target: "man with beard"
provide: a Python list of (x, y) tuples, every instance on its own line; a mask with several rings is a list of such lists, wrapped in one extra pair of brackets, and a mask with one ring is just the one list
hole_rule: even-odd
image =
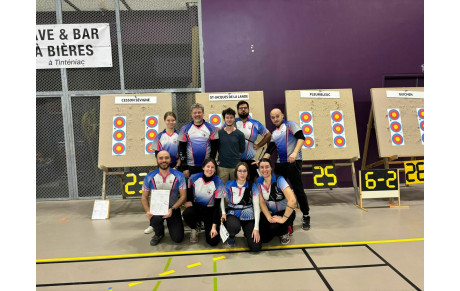
[[(153, 227), (155, 234), (150, 241), (150, 245), (154, 246), (157, 245), (164, 236), (164, 220), (166, 220), (170, 237), (174, 242), (179, 243), (184, 239), (184, 227), (181, 214), (180, 207), (186, 200), (186, 185), (184, 175), (180, 172), (171, 168), (170, 167), (171, 159), (170, 154), (166, 151), (160, 151), (157, 155), (157, 163), (159, 167), (158, 169), (151, 172), (146, 176), (143, 183), (142, 204), (152, 227)], [(167, 215), (159, 215), (150, 212), (149, 199), (150, 190), (166, 190), (170, 191), (169, 200), (169, 209)], [(151, 195), (156, 195), (153, 191)]]
[[(253, 164), (256, 151), (270, 141), (271, 137), (271, 133), (258, 121), (249, 117), (249, 104), (245, 101), (240, 101), (237, 105), (237, 110), (239, 118), (235, 120), (237, 129), (244, 133), (245, 141), (245, 149), (240, 159), (241, 161), (246, 163), (250, 168), (250, 180), (254, 181), (258, 177), (257, 170), (257, 165)], [(258, 135), (263, 137), (259, 143), (255, 143), (257, 139)]]

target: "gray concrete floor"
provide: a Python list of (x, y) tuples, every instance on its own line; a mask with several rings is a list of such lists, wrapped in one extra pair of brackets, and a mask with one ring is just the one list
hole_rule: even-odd
[(409, 187), (401, 186), (401, 205), (410, 206), (406, 209), (393, 209), (387, 205), (388, 199), (366, 199), (363, 203), (368, 212), (356, 208), (353, 188), (326, 190), (307, 190), (311, 211), (311, 231), (303, 231), (300, 227), (300, 214), (296, 219), (290, 245), (282, 246), (277, 238), (266, 244), (260, 253), (254, 254), (246, 251), (241, 231), (237, 237), (235, 249), (228, 249), (222, 243), (215, 248), (208, 246), (201, 231), (198, 244), (190, 244), (188, 227), (183, 242), (179, 244), (173, 243), (166, 232), (166, 236), (159, 245), (152, 247), (149, 243), (151, 236), (143, 233), (148, 223), (139, 199), (126, 200), (120, 199), (111, 200), (110, 220), (91, 220), (93, 200), (77, 201), (52, 201), (36, 203), (36, 290), (329, 290), (424, 290), (424, 191), (423, 184)]

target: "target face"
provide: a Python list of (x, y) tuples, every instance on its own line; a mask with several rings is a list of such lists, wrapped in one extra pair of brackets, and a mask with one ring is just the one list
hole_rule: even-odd
[(153, 127), (157, 126), (158, 122), (158, 120), (155, 116), (151, 116), (146, 119), (146, 125), (149, 127)]
[(345, 144), (345, 140), (342, 136), (338, 136), (334, 138), (334, 142), (335, 146), (339, 147), (343, 147)]
[(122, 141), (125, 137), (125, 132), (122, 130), (118, 130), (114, 132), (113, 136), (114, 140), (118, 141)]
[(336, 122), (338, 122), (342, 121), (343, 117), (342, 113), (338, 111), (334, 111), (331, 115), (332, 120)]
[(392, 122), (390, 125), (391, 130), (395, 132), (397, 132), (401, 131), (402, 126), (401, 125), (399, 122), (395, 121), (396, 122)]
[(423, 131), (424, 129), (424, 122), (423, 120), (420, 124), (420, 127)]
[(154, 146), (153, 148), (153, 143), (151, 142), (147, 144), (146, 147), (146, 152), (151, 153), (155, 153)]
[(303, 112), (300, 117), (301, 121), (307, 123), (311, 121), (312, 119), (312, 117), (310, 113), (308, 112)]
[(314, 146), (314, 142), (313, 138), (309, 137), (305, 137), (307, 138), (304, 141), (304, 146), (308, 148), (312, 148)]
[(151, 129), (147, 131), (146, 134), (146, 138), (149, 140), (153, 140), (157, 135), (157, 131), (153, 129)]
[(122, 117), (118, 117), (114, 119), (114, 126), (117, 128), (121, 128), (125, 126), (125, 119)]
[(422, 134), (422, 138), (421, 138), (424, 143), (424, 134)]
[(125, 145), (121, 143), (116, 143), (113, 147), (113, 152), (116, 154), (123, 154), (125, 150)]
[(403, 137), (401, 136), (403, 135), (398, 134), (394, 134), (396, 135), (393, 135), (392, 139), (393, 143), (395, 143), (397, 145), (401, 145), (404, 141)]
[(344, 128), (342, 124), (335, 124), (333, 127), (333, 129), (334, 133), (338, 134), (342, 134), (344, 132)]
[(394, 120), (395, 120), (399, 118), (399, 112), (397, 110), (393, 109), (389, 111), (389, 117)]
[(212, 115), (211, 115), (209, 119), (211, 124), (215, 126), (218, 126), (222, 121), (222, 119), (220, 115), (214, 114)]
[(424, 109), (422, 108), (423, 109), (419, 109), (418, 112), (418, 116), (419, 118), (424, 119)]
[(313, 128), (312, 126), (307, 124), (308, 125), (303, 125), (302, 128), (302, 130), (305, 135), (309, 135), (313, 132)]

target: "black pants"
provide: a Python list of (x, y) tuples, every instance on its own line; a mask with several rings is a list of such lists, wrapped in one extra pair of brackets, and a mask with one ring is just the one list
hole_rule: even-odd
[(241, 162), (245, 162), (249, 167), (250, 174), (249, 178), (250, 180), (255, 182), (255, 181), (259, 176), (257, 172), (258, 167), (257, 164), (251, 164), (256, 161), (254, 160), (241, 160)]
[(302, 181), (301, 171), (302, 169), (302, 161), (296, 161), (293, 163), (275, 163), (275, 174), (283, 177), (290, 182), (294, 193), (296, 197), (303, 215), (309, 215), (309, 206), (306, 193), (305, 193)]
[(183, 240), (184, 236), (184, 226), (182, 221), (180, 208), (172, 211), (172, 216), (168, 218), (164, 219), (161, 215), (156, 215), (152, 216), (150, 220), (150, 224), (154, 229), (156, 235), (164, 235), (164, 220), (166, 220), (168, 228), (169, 233), (171, 238), (174, 242), (179, 243)]
[[(296, 215), (295, 211), (293, 211), (290, 216), (284, 224), (277, 223), (270, 223), (267, 219), (263, 213), (261, 213), (259, 226), (260, 230), (260, 234), (262, 243), (268, 243), (272, 238), (276, 236), (280, 236), (284, 235), (288, 233), (288, 225), (292, 225)], [(283, 217), (285, 211), (283, 210), (273, 214), (271, 214)]]
[(250, 251), (257, 252), (261, 250), (262, 246), (262, 242), (255, 243), (252, 237), (251, 238), (254, 227), (255, 220), (241, 220), (233, 215), (227, 215), (226, 217), (227, 219), (225, 223), (228, 232), (230, 237), (233, 238), (239, 233), (242, 228), (245, 237)]
[[(197, 229), (197, 222), (204, 221), (206, 242), (212, 246), (216, 246), (220, 240), (220, 236), (218, 235), (211, 239), (210, 233), (213, 223), (213, 211), (214, 211), (213, 207), (205, 207), (197, 203), (193, 203), (193, 206), (186, 208), (182, 214), (185, 222), (191, 229)], [(219, 222), (217, 225), (217, 230), (219, 233), (220, 224)]]

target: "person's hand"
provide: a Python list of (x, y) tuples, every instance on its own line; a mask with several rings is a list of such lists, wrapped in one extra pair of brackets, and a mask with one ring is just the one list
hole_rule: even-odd
[(168, 214), (165, 215), (161, 218), (168, 218), (172, 216), (172, 208), (169, 208), (168, 210)]
[(290, 163), (296, 162), (295, 161), (297, 157), (297, 153), (291, 153), (293, 154), (289, 155), (288, 160), (289, 164)]
[(283, 218), (279, 216), (275, 215), (276, 216), (272, 216), (272, 221), (270, 222), (275, 223), (280, 223), (280, 224), (284, 223), (283, 220)]
[(275, 216), (270, 216), (267, 220), (271, 223), (276, 223), (276, 221), (274, 217)]
[(250, 164), (253, 165), (255, 164), (258, 168), (259, 164), (259, 161), (255, 161)]
[(253, 230), (252, 234), (251, 238), (252, 237), (255, 243), (258, 243), (260, 240), (260, 235), (258, 230)]
[(187, 180), (190, 176), (190, 171), (188, 170), (184, 170), (183, 173), (184, 176)]
[(193, 206), (192, 202), (188, 201), (186, 202), (185, 202), (184, 206), (187, 208)]
[(151, 218), (152, 217), (155, 215), (151, 214), (153, 213), (147, 212), (146, 215), (149, 221)]
[(221, 222), (227, 221), (226, 220), (226, 214), (222, 214), (221, 218)]
[(210, 232), (211, 239), (212, 238), (214, 238), (217, 234), (218, 236), (218, 233), (215, 226), (214, 224)]
[(256, 150), (257, 150), (261, 147), (260, 146), (254, 143), (253, 145), (253, 149)]

